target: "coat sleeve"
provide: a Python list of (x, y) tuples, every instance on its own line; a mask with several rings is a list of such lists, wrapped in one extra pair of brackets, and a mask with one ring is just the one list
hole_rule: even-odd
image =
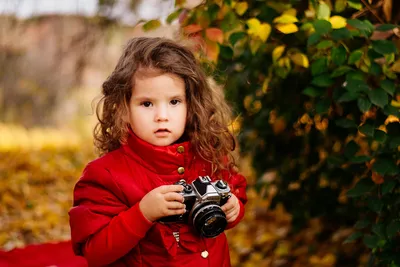
[(240, 209), (239, 215), (236, 220), (228, 224), (226, 229), (228, 229), (232, 228), (238, 224), (242, 219), (244, 217), (245, 211), (245, 205), (247, 201), (247, 196), (246, 191), (247, 183), (246, 178), (235, 170), (231, 169), (229, 171), (227, 170), (223, 170), (222, 173), (222, 179), (226, 181), (230, 187), (232, 193), (237, 197), (239, 201)]
[(144, 217), (139, 208), (139, 202), (130, 208), (121, 200), (122, 196), (121, 191), (109, 172), (104, 168), (91, 163), (85, 169), (82, 176), (74, 188), (74, 201), (73, 206), (69, 213), (70, 218), (71, 238), (74, 251), (76, 255), (80, 255), (85, 257), (89, 266), (101, 266), (109, 264), (117, 260), (122, 257), (138, 244), (153, 224)]

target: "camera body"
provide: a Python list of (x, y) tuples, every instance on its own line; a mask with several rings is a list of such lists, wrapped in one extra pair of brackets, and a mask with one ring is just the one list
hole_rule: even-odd
[(176, 183), (181, 185), (185, 188), (180, 193), (184, 198), (184, 203), (186, 206), (186, 212), (181, 215), (176, 215), (164, 217), (159, 220), (162, 223), (188, 223), (192, 225), (197, 233), (205, 237), (215, 237), (225, 230), (227, 223), (225, 214), (221, 208), (228, 200), (231, 196), (230, 188), (226, 182), (222, 180), (217, 180), (212, 182), (210, 176), (200, 176), (189, 184), (182, 180)]

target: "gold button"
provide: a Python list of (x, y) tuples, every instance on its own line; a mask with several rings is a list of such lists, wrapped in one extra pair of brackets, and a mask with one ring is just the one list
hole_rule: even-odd
[(177, 151), (179, 153), (183, 153), (184, 151), (184, 147), (182, 146), (178, 146)]
[(185, 170), (184, 167), (179, 167), (177, 170), (179, 174), (183, 174)]
[(207, 250), (206, 250), (202, 252), (201, 251), (201, 255), (203, 258), (207, 258), (209, 254)]

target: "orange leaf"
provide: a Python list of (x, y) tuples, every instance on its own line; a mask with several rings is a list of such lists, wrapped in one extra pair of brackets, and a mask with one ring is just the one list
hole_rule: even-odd
[(380, 184), (384, 183), (384, 179), (383, 176), (378, 174), (379, 173), (373, 172), (372, 173), (372, 179), (375, 184)]
[(223, 31), (221, 29), (215, 28), (210, 28), (206, 29), (206, 36), (209, 40), (214, 42), (221, 43), (223, 42)]
[(202, 30), (201, 26), (197, 24), (192, 24), (185, 26), (183, 29), (186, 34), (191, 34), (196, 33)]
[(217, 62), (219, 54), (219, 47), (218, 43), (209, 41), (207, 41), (206, 44), (206, 54), (209, 59), (214, 62)]

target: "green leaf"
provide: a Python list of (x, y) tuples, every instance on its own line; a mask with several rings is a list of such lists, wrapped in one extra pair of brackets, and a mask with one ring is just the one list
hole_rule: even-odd
[(398, 136), (394, 137), (393, 137), (390, 142), (390, 146), (389, 144), (390, 149), (394, 149), (400, 146), (400, 137), (396, 137)]
[(370, 30), (370, 26), (366, 23), (357, 19), (348, 19), (347, 21), (348, 25), (349, 25), (360, 30), (368, 30), (368, 31)]
[(228, 59), (232, 59), (233, 57), (233, 52), (232, 48), (231, 48), (228, 46), (219, 45), (220, 47), (220, 54), (222, 58)]
[(368, 92), (369, 90), (369, 88), (366, 82), (362, 80), (350, 79), (348, 80), (347, 81), (345, 87), (348, 91), (353, 92)]
[(341, 76), (353, 70), (354, 69), (350, 67), (345, 65), (346, 66), (340, 66), (332, 72), (331, 77), (333, 78)]
[(374, 137), (375, 141), (382, 143), (386, 142), (387, 138), (387, 136), (385, 132), (377, 129), (375, 131)]
[(166, 20), (168, 24), (170, 24), (175, 20), (178, 18), (182, 11), (182, 8), (180, 8), (169, 15)]
[(383, 24), (379, 25), (376, 29), (378, 31), (389, 31), (394, 29), (398, 27), (398, 26), (391, 24)]
[(328, 112), (331, 105), (331, 100), (326, 98), (321, 100), (316, 104), (316, 110), (317, 114), (323, 114)]
[(378, 236), (372, 235), (365, 235), (363, 239), (364, 244), (369, 248), (372, 249), (378, 247), (378, 243), (380, 239)]
[(387, 54), (396, 53), (397, 53), (397, 49), (394, 43), (394, 42), (387, 40), (374, 40), (376, 41), (372, 41), (372, 48), (377, 52), (383, 55)]
[(338, 166), (342, 165), (345, 161), (343, 157), (341, 157), (330, 155), (327, 159), (327, 163), (335, 166)]
[(367, 204), (369, 209), (374, 212), (376, 213), (380, 213), (382, 210), (384, 206), (383, 202), (378, 198), (376, 197), (369, 197), (367, 200)]
[(159, 20), (151, 20), (147, 22), (142, 26), (142, 27), (144, 31), (149, 31), (157, 28), (162, 25), (161, 24)]
[(321, 35), (317, 33), (314, 33), (310, 35), (307, 41), (307, 46), (311, 46), (316, 44), (317, 43), (318, 43), (321, 38)]
[(334, 80), (331, 78), (329, 74), (324, 74), (314, 77), (310, 84), (312, 84), (316, 86), (323, 87), (328, 87), (334, 84)]
[(371, 103), (368, 98), (360, 97), (362, 98), (359, 98), (357, 103), (360, 110), (361, 111), (364, 113), (368, 111), (371, 107), (372, 104)]
[(323, 91), (321, 90), (319, 90), (313, 87), (310, 86), (305, 89), (304, 89), (302, 93), (305, 95), (309, 96), (310, 97), (314, 97), (319, 96), (323, 94)]
[(248, 35), (244, 32), (234, 32), (236, 33), (232, 33), (229, 37), (229, 41), (232, 45), (233, 46), (240, 40), (246, 37)]
[(344, 128), (356, 128), (357, 126), (357, 124), (352, 120), (346, 118), (343, 118), (336, 120), (335, 123), (337, 126)]
[[(340, 66), (344, 64), (346, 60), (347, 56), (347, 52), (345, 48), (341, 45), (332, 49), (331, 58), (332, 56), (332, 62), (337, 65)], [(349, 67), (347, 66), (342, 66), (345, 67)]]
[(395, 86), (394, 82), (390, 80), (386, 79), (384, 80), (382, 80), (380, 84), (381, 88), (383, 88), (389, 95), (393, 96), (396, 89)]
[(344, 244), (350, 243), (360, 238), (361, 236), (362, 238), (362, 233), (359, 232), (355, 232), (347, 238), (343, 243)]
[(364, 163), (371, 160), (371, 157), (367, 156), (355, 156), (350, 159), (351, 163), (359, 164), (360, 163)]
[(350, 92), (345, 92), (344, 94), (340, 96), (340, 98), (336, 101), (339, 103), (350, 102), (356, 100), (359, 96), (359, 94), (358, 93)]
[(322, 57), (320, 58), (319, 58), (311, 64), (311, 72), (313, 76), (316, 76), (320, 74), (324, 73), (328, 71), (327, 59), (326, 57)]
[(370, 65), (369, 70), (368, 72), (373, 75), (377, 76), (382, 74), (382, 69), (380, 65), (374, 62), (371, 62), (371, 67)]
[(386, 226), (382, 223), (377, 223), (372, 226), (372, 232), (376, 234), (376, 235), (382, 239), (385, 239), (386, 237)]
[(348, 0), (347, 2), (348, 6), (357, 10), (361, 10), (363, 7), (363, 6), (360, 2), (359, 0)]
[(375, 127), (373, 125), (367, 124), (365, 124), (363, 125), (358, 128), (360, 132), (364, 134), (369, 137), (373, 137), (374, 135)]
[(386, 105), (384, 109), (384, 114), (388, 116), (391, 115), (398, 117), (400, 117), (400, 113), (398, 108), (395, 107), (390, 105)]
[(363, 52), (360, 50), (357, 50), (353, 51), (350, 55), (348, 60), (348, 64), (354, 64), (360, 60), (361, 60), (362, 56), (363, 56)]
[(371, 221), (369, 220), (359, 220), (359, 222), (358, 220), (354, 226), (355, 229), (363, 229), (370, 225), (371, 223)]
[(358, 182), (354, 187), (347, 192), (347, 196), (350, 197), (358, 197), (362, 196), (367, 193), (368, 193), (373, 189), (375, 185), (370, 178), (365, 178), (358, 181)]
[(376, 88), (376, 89), (369, 91), (368, 95), (372, 103), (381, 108), (384, 108), (388, 103), (388, 96), (386, 92), (382, 89), (380, 88)]
[(387, 193), (391, 193), (396, 185), (396, 181), (391, 179), (387, 179), (382, 185), (381, 189), (382, 195), (386, 195)]
[(317, 18), (320, 19), (329, 19), (331, 13), (330, 8), (326, 3), (322, 2), (318, 5), (317, 10)]
[(347, 143), (344, 151), (344, 155), (348, 158), (352, 158), (359, 150), (360, 148), (358, 144), (353, 141), (351, 141)]
[(313, 22), (313, 23), (315, 31), (317, 34), (322, 35), (329, 33), (332, 29), (332, 26), (330, 22), (324, 19), (320, 19)]
[(336, 0), (335, 2), (334, 9), (336, 13), (340, 13), (344, 11), (346, 9), (347, 1), (348, 0)]
[(331, 35), (334, 40), (337, 41), (343, 40), (350, 39), (353, 37), (350, 31), (346, 28), (339, 28), (341, 29), (336, 29), (332, 31)]
[(318, 43), (316, 47), (317, 49), (321, 49), (321, 50), (329, 48), (333, 46), (334, 45), (333, 41), (329, 40), (325, 40), (321, 41), (320, 43)]
[(390, 175), (394, 175), (398, 173), (399, 172), (398, 168), (392, 159), (380, 158), (376, 160), (376, 161), (373, 165), (373, 171), (374, 171), (381, 175), (386, 175), (386, 174)]
[(386, 231), (388, 238), (392, 238), (396, 236), (400, 231), (400, 221), (391, 221), (387, 227)]
[(366, 79), (366, 78), (363, 72), (359, 71), (352, 71), (354, 72), (349, 72), (346, 76), (346, 80), (358, 80), (365, 81)]

